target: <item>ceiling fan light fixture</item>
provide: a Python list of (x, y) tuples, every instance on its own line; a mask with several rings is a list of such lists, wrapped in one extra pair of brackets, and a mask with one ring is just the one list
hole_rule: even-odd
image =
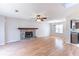
[(36, 15), (35, 19), (36, 17), (36, 21), (45, 21), (43, 20), (48, 18), (46, 17), (42, 17), (44, 16), (37, 14), (39, 15)]
[(39, 19), (36, 19), (37, 22), (41, 22), (43, 20)]

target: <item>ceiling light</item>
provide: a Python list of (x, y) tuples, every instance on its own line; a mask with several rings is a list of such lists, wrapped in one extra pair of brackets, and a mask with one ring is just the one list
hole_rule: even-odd
[(39, 19), (36, 20), (37, 22), (41, 22), (41, 20)]

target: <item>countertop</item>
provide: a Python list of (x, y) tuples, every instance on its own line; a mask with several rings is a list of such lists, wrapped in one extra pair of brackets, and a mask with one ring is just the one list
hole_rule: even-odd
[(71, 28), (71, 32), (79, 33), (79, 29), (76, 29), (72, 30)]

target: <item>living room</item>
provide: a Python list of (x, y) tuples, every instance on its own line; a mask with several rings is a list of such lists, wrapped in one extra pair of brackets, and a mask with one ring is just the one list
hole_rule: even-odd
[[(65, 3), (7, 3), (5, 4), (0, 4), (0, 37), (1, 35), (0, 40), (0, 53), (1, 51), (0, 55), (23, 55), (28, 56), (26, 55), (33, 56), (31, 55), (36, 56), (58, 56), (69, 55), (67, 56), (72, 55), (79, 55), (78, 50), (79, 52), (78, 42), (78, 38), (74, 35), (70, 36), (72, 35), (70, 34), (73, 34), (74, 31), (77, 32), (79, 31), (75, 30), (79, 28), (78, 25), (79, 15), (78, 17), (79, 13), (79, 4)], [(71, 39), (71, 36), (73, 39), (73, 36), (75, 36), (75, 40)], [(76, 24), (74, 25), (72, 24)], [(73, 50), (72, 48), (73, 46)], [(19, 49), (20, 47), (20, 51)], [(53, 47), (53, 51), (52, 49)], [(77, 24), (77, 27), (76, 25)], [(68, 48), (70, 49), (67, 49)]]

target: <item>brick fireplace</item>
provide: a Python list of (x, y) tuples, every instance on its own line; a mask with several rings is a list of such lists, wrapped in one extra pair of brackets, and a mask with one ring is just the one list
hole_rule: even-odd
[(39, 28), (18, 28), (20, 31), (20, 39), (24, 39), (36, 37), (36, 30)]

